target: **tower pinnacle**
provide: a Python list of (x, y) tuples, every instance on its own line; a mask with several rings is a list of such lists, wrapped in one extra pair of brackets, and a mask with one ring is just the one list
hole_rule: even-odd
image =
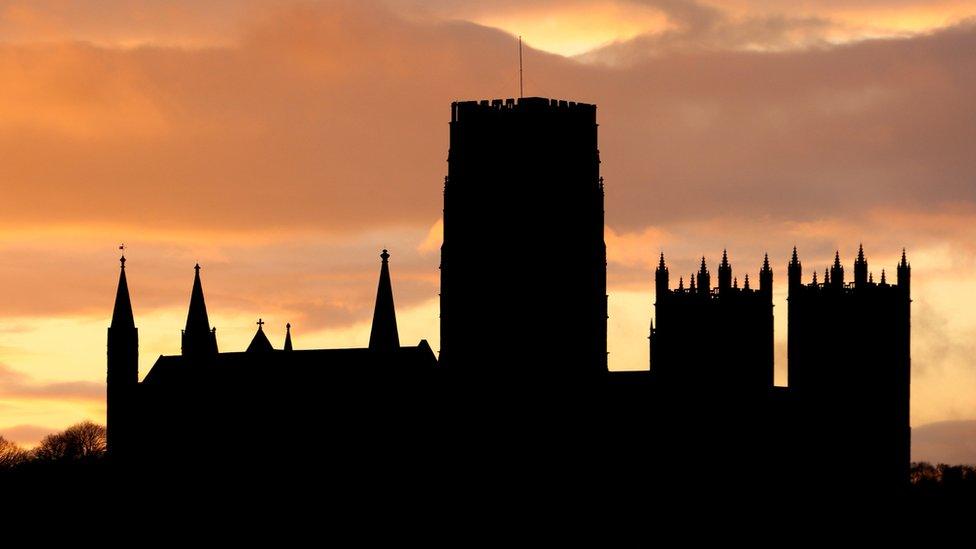
[(394, 350), (400, 348), (389, 266), (390, 253), (384, 248), (380, 256), (382, 261), (370, 337), (369, 348), (373, 350)]

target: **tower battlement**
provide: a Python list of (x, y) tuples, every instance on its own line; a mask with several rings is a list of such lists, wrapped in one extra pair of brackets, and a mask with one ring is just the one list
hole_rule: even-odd
[(517, 112), (522, 113), (533, 113), (556, 112), (563, 113), (572, 112), (592, 118), (595, 124), (596, 105), (578, 102), (538, 97), (525, 97), (504, 99), (459, 101), (452, 103), (452, 122), (457, 122), (471, 116), (483, 116), (501, 113)]

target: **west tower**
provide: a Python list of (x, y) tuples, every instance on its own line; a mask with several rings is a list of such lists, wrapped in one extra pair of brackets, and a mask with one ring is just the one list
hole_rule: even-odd
[(604, 237), (604, 189), (600, 174), (595, 105), (537, 98), (452, 103), (448, 172), (444, 189), (444, 239), (441, 251), (441, 365), (454, 370), (485, 376), (512, 374), (523, 376), (552, 373), (564, 379), (603, 374), (607, 371), (606, 339), (607, 335), (606, 256)]
[(127, 457), (131, 452), (134, 435), (133, 428), (136, 422), (135, 395), (138, 384), (138, 332), (135, 326), (125, 269), (125, 255), (120, 258), (120, 273), (111, 323), (108, 329), (107, 346), (107, 419), (107, 445), (109, 454), (113, 459)]

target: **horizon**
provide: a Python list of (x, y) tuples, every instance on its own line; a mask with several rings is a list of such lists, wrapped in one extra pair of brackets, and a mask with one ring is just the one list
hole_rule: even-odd
[(154, 1), (65, 7), (55, 3), (12, 3), (0, 16), (0, 71), (10, 85), (0, 93), (4, 191), (1, 205), (4, 311), (0, 318), (0, 435), (25, 445), (84, 418), (104, 423), (105, 334), (115, 292), (119, 243), (125, 241), (129, 287), (141, 339), (140, 374), (144, 377), (158, 355), (178, 354), (194, 265), (198, 261), (221, 351), (245, 350), (260, 317), (273, 346), (280, 347), (289, 321), (296, 348), (365, 346), (368, 338), (380, 249), (389, 248), (401, 342), (439, 347), (437, 266), (451, 101), (518, 97), (517, 35), (524, 37), (526, 94), (596, 104), (606, 190), (610, 369), (647, 369), (646, 339), (654, 303), (653, 268), (663, 250), (675, 281), (693, 272), (703, 254), (713, 269), (726, 248), (736, 274), (756, 280), (766, 251), (774, 272), (776, 385), (786, 381), (786, 263), (795, 244), (809, 275), (830, 265), (837, 249), (847, 269), (863, 242), (873, 276), (892, 272), (905, 247), (914, 270), (912, 427), (930, 426), (927, 454), (976, 463), (976, 425), (976, 373), (971, 346), (976, 329), (975, 162), (970, 153), (976, 114), (969, 98), (976, 82), (976, 6), (965, 2), (804, 2), (787, 14), (760, 0), (736, 2), (731, 9), (703, 2), (572, 1), (560, 2), (503, 2), (490, 11), (467, 2), (212, 3), (167, 10)]

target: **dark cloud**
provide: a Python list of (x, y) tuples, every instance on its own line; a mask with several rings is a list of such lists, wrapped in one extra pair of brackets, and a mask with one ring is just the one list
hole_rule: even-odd
[(912, 461), (926, 461), (934, 464), (943, 463), (955, 465), (960, 464), (976, 465), (976, 420), (964, 420), (960, 421), (945, 421), (927, 424), (912, 429)]

